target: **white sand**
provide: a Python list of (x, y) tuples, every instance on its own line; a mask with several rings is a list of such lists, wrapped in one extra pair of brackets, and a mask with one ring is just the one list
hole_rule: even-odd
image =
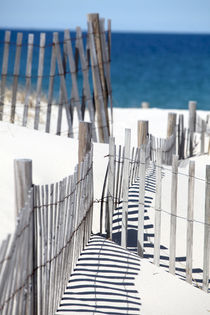
[[(78, 141), (67, 138), (56, 136), (1, 122), (0, 127), (1, 158), (0, 171), (0, 198), (1, 202), (0, 215), (0, 240), (6, 237), (6, 234), (13, 231), (15, 226), (14, 211), (14, 194), (13, 161), (16, 158), (29, 158), (33, 160), (33, 182), (36, 184), (48, 184), (59, 180), (72, 173), (77, 162)], [(136, 286), (144, 302), (142, 308), (142, 314), (187, 314), (205, 314), (210, 312), (210, 297), (201, 291), (170, 275), (164, 271), (154, 266), (147, 261), (143, 260), (140, 273), (136, 280)], [(124, 144), (124, 128), (132, 128), (132, 145), (136, 147), (137, 139), (137, 120), (149, 120), (149, 131), (156, 136), (161, 137), (165, 137), (167, 124), (167, 115), (169, 111), (157, 109), (114, 109), (114, 135), (118, 144)], [(95, 199), (100, 199), (104, 176), (106, 170), (108, 149), (108, 145), (102, 144), (94, 144), (94, 173)], [(195, 219), (203, 221), (204, 217), (204, 198), (205, 184), (200, 181), (196, 181), (195, 210)], [(202, 255), (197, 253), (202, 253), (203, 235), (203, 225), (196, 224), (194, 233), (195, 249), (193, 254), (195, 266), (199, 265), (202, 269)], [(187, 177), (183, 176), (179, 176), (179, 185), (178, 214), (186, 217), (187, 183)], [(186, 221), (178, 224), (177, 254), (180, 256), (185, 256), (185, 241)], [(163, 178), (163, 209), (170, 211), (170, 171), (169, 174)], [(194, 158), (196, 162), (196, 176), (203, 179), (205, 178), (205, 165), (210, 163), (210, 157), (206, 155)], [(161, 240), (167, 247), (169, 238), (169, 215), (162, 215), (163, 220)], [(93, 232), (99, 232), (99, 203), (95, 208)], [(187, 173), (188, 163), (181, 164), (181, 172)], [(188, 111), (172, 111), (182, 113), (185, 115), (185, 124), (188, 120)], [(207, 113), (199, 111), (199, 115), (204, 118)], [(151, 211), (151, 220), (153, 219)]]
[(209, 295), (183, 281), (148, 262), (148, 260), (144, 259), (140, 263), (140, 272), (136, 279), (136, 287), (142, 300), (141, 314), (146, 315), (200, 315), (209, 314), (210, 310), (210, 299)]

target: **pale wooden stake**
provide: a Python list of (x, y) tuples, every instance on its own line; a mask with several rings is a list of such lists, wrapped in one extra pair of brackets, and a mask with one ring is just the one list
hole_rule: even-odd
[(195, 131), (196, 125), (196, 108), (197, 102), (195, 101), (189, 101), (188, 108), (189, 106), (189, 130), (190, 136), (189, 151), (189, 155), (192, 156), (193, 154), (193, 136)]
[(138, 146), (139, 148), (142, 144), (146, 144), (146, 142), (148, 135), (149, 122), (144, 120), (139, 120), (138, 123)]
[(38, 129), (39, 123), (40, 110), (41, 96), (42, 81), (43, 77), (44, 61), (45, 43), (46, 39), (46, 35), (45, 33), (41, 33), (40, 36), (40, 42), (39, 57), (38, 70), (37, 89), (36, 99), (35, 114), (34, 125), (34, 129)]
[(93, 141), (97, 142), (96, 128), (95, 125), (95, 113), (93, 103), (90, 86), (89, 81), (89, 71), (87, 63), (85, 56), (83, 43), (82, 38), (82, 32), (80, 27), (77, 27), (76, 30), (76, 46), (79, 52), (80, 60), (82, 69), (83, 77), (83, 81), (84, 93), (86, 100), (89, 112), (90, 120), (92, 124), (92, 133)]
[(100, 80), (100, 76), (98, 62), (96, 52), (92, 26), (91, 22), (88, 22), (88, 45), (90, 46), (91, 60), (92, 73), (94, 90), (94, 96), (96, 108), (98, 126), (99, 134), (99, 138), (100, 142), (103, 142), (108, 143), (109, 139), (109, 121), (107, 121), (107, 118), (105, 110), (105, 106), (103, 97), (103, 93)]
[(124, 158), (123, 177), (123, 186), (122, 190), (123, 194), (122, 196), (123, 200), (122, 209), (122, 223), (121, 242), (121, 246), (125, 248), (127, 248), (127, 235), (128, 231), (127, 230), (128, 210), (128, 200), (129, 180), (129, 173), (130, 153), (131, 133), (131, 129), (125, 129), (125, 153)]
[(87, 122), (80, 122), (79, 125), (79, 143), (78, 158), (78, 162), (79, 164), (83, 161), (85, 156), (91, 149), (92, 128), (92, 124)]
[(104, 70), (103, 56), (102, 49), (102, 35), (100, 29), (100, 27), (99, 14), (95, 13), (91, 14), (88, 14), (88, 21), (92, 24), (92, 28), (94, 36), (95, 46), (98, 63), (100, 78), (101, 85), (104, 103), (104, 107), (107, 125), (108, 133), (109, 135), (109, 122), (107, 96), (106, 86)]
[(192, 264), (193, 244), (193, 229), (194, 209), (194, 187), (195, 177), (194, 179), (195, 173), (195, 163), (194, 161), (190, 161), (189, 166), (188, 188), (188, 202), (187, 223), (187, 234), (186, 255), (186, 280), (188, 283), (192, 283)]
[[(55, 45), (53, 45), (52, 48), (51, 56), (50, 73), (49, 84), (48, 97), (47, 114), (46, 123), (46, 127), (45, 131), (49, 133), (50, 131), (51, 113), (52, 104), (53, 98), (53, 91), (55, 74), (56, 64), (56, 56)], [(55, 44), (55, 34), (53, 34), (53, 44)]]
[(9, 49), (11, 32), (10, 31), (6, 31), (5, 33), (4, 50), (3, 57), (2, 70), (0, 86), (0, 120), (4, 119), (3, 118), (3, 110), (5, 93), (6, 81), (8, 65), (9, 53)]
[(158, 266), (159, 266), (160, 260), (160, 246), (161, 226), (161, 204), (162, 184), (161, 169), (162, 165), (162, 150), (158, 148), (157, 151), (156, 171), (156, 185), (155, 204), (155, 230), (154, 249), (154, 264)]
[(114, 206), (114, 182), (115, 176), (114, 161), (116, 157), (115, 150), (115, 138), (111, 137), (109, 139), (109, 160), (108, 179), (108, 189), (107, 193), (108, 199), (108, 215), (109, 221), (107, 225), (108, 230), (107, 231), (108, 235), (107, 235), (111, 240), (112, 238), (112, 225)]
[(202, 122), (201, 135), (201, 140), (200, 153), (203, 154), (205, 153), (205, 140), (206, 124), (205, 122), (202, 118)]
[(62, 61), (60, 48), (59, 43), (58, 33), (56, 31), (54, 34), (55, 48), (58, 66), (59, 76), (60, 76), (61, 92), (61, 101), (64, 101), (64, 105), (66, 112), (66, 116), (69, 130), (68, 131), (68, 135), (69, 137), (73, 137), (72, 122), (72, 117), (70, 107), (70, 105), (68, 101), (67, 89), (66, 88), (66, 83), (65, 79), (63, 66)]
[(195, 132), (196, 126), (196, 110), (197, 102), (195, 101), (189, 101), (188, 107), (189, 111), (189, 129), (191, 132)]
[(208, 155), (210, 155), (210, 138), (209, 136), (208, 147)]
[(111, 60), (111, 19), (108, 19), (108, 27), (107, 25), (108, 31), (108, 40), (107, 41), (108, 45), (108, 49), (109, 63)]
[(140, 149), (140, 158), (139, 177), (139, 197), (138, 216), (138, 227), (137, 246), (137, 252), (140, 257), (143, 257), (144, 245), (144, 206), (145, 190), (145, 186), (146, 166), (146, 153), (145, 146), (142, 146)]
[(184, 120), (184, 115), (182, 114), (179, 115), (178, 132), (178, 151), (179, 159), (184, 159), (185, 155), (184, 151), (185, 143), (185, 137)]
[(149, 107), (149, 102), (142, 101), (144, 102), (141, 103), (141, 107), (144, 109), (148, 109)]
[(82, 116), (80, 99), (78, 89), (76, 72), (76, 68), (75, 63), (72, 46), (70, 34), (69, 30), (65, 30), (64, 33), (64, 40), (66, 44), (68, 60), (69, 60), (69, 64), (71, 76), (72, 84), (72, 94), (73, 102), (76, 108), (78, 116), (78, 120), (82, 120)]
[(177, 116), (175, 113), (168, 113), (168, 117), (167, 132), (167, 138), (171, 136), (175, 133), (176, 124), (176, 120)]
[(169, 272), (173, 274), (175, 274), (175, 269), (176, 249), (176, 229), (177, 217), (176, 219), (177, 211), (177, 187), (178, 167), (178, 156), (174, 155), (173, 154), (172, 165), (172, 173), (171, 192), (171, 213), (170, 232), (170, 239), (169, 258)]
[[(111, 122), (111, 135), (113, 135), (113, 105), (112, 96), (111, 77), (110, 62), (108, 48), (109, 50), (108, 45), (106, 41), (105, 30), (105, 25), (104, 27), (105, 21), (105, 19), (100, 19), (100, 28), (101, 38), (102, 52), (104, 67), (106, 76), (105, 77), (106, 84), (107, 86), (108, 96), (110, 103)], [(107, 114), (108, 116), (108, 111)]]
[(33, 46), (34, 40), (34, 36), (33, 34), (29, 34), (28, 37), (28, 46), (27, 59), (26, 72), (26, 76), (25, 95), (25, 101), (23, 117), (22, 125), (25, 126), (27, 125), (28, 113), (29, 101), (31, 85), (31, 76), (32, 64)]
[(205, 200), (205, 217), (204, 236), (204, 245), (203, 264), (203, 284), (202, 289), (206, 292), (208, 292), (209, 282), (210, 259), (210, 165), (206, 165), (206, 181)]
[(16, 217), (21, 209), (25, 206), (25, 203), (27, 199), (29, 190), (32, 186), (32, 160), (28, 159), (15, 159), (14, 162), (14, 170), (15, 190), (15, 199)]
[(18, 79), (20, 66), (21, 48), (22, 44), (23, 33), (18, 33), (17, 36), (16, 51), (14, 69), (14, 73), (12, 89), (12, 96), (11, 109), (10, 122), (13, 123), (14, 123), (15, 117), (16, 99), (18, 83)]

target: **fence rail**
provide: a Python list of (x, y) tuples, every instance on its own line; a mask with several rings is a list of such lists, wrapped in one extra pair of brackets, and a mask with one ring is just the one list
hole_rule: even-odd
[(92, 157), (93, 153), (92, 148), (80, 165), (75, 168), (75, 173), (59, 182), (49, 185), (39, 186), (35, 185), (29, 190), (25, 205), (19, 212), (15, 233), (2, 243), (0, 250), (0, 288), (1, 292), (0, 301), (0, 310), (1, 314), (55, 314), (69, 277), (81, 251), (87, 243), (91, 234), (92, 222), (93, 198), (93, 178)]
[[(27, 43), (23, 43), (23, 33), (17, 33), (17, 38), (16, 43), (11, 42), (11, 32), (6, 30), (5, 35), (4, 45), (0, 86), (0, 120), (4, 120), (37, 129), (61, 135), (63, 130), (68, 130), (67, 134), (70, 138), (74, 136), (73, 127), (77, 125), (77, 121), (88, 120), (92, 123), (93, 131), (93, 141), (108, 142), (109, 132), (109, 120), (107, 108), (109, 102), (112, 108), (112, 98), (110, 68), (110, 39), (111, 35), (110, 22), (108, 32), (105, 31), (105, 21), (98, 16), (93, 14), (89, 18), (87, 34), (82, 34), (81, 28), (77, 27), (75, 39), (71, 37), (69, 30), (64, 30), (64, 40), (60, 42), (58, 32), (53, 32), (53, 38), (51, 42), (46, 42), (47, 37), (45, 33), (40, 33), (40, 43), (36, 45), (34, 34), (29, 34)], [(13, 69), (13, 73), (10, 72), (10, 64), (14, 64)], [(46, 86), (48, 86), (48, 91), (46, 96), (42, 96), (46, 91)], [(86, 108), (89, 116), (84, 117)], [(97, 21), (97, 27), (95, 27), (94, 21)], [(100, 40), (100, 46), (96, 43)], [(54, 125), (52, 120), (57, 121)], [(76, 111), (77, 119), (75, 119), (75, 113)], [(23, 75), (23, 70), (27, 69)]]

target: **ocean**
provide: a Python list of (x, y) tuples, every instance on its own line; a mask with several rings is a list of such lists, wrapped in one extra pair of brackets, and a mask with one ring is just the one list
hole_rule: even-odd
[[(142, 101), (146, 101), (150, 103), (150, 107), (185, 109), (188, 107), (188, 101), (193, 100), (197, 101), (197, 109), (210, 110), (210, 34), (161, 34), (139, 33), (118, 33), (112, 32), (111, 67), (111, 76), (113, 96), (113, 103), (114, 107), (140, 107)], [(25, 69), (27, 50), (27, 37), (29, 33), (34, 33), (35, 39), (35, 46), (33, 52), (33, 65), (32, 74), (34, 78), (32, 83), (35, 89), (38, 60), (40, 31), (23, 30), (23, 45), (21, 57), (20, 77), (19, 84), (23, 86), (24, 82)], [(52, 31), (47, 31), (47, 40), (45, 52), (45, 61), (43, 87), (43, 93), (47, 94), (49, 78), (48, 79), (51, 55)], [(16, 34), (18, 30), (12, 30), (10, 53), (7, 84), (11, 84), (14, 64)], [(5, 30), (0, 29), (0, 69), (2, 66), (4, 34)], [(59, 32), (59, 36), (61, 41), (63, 40), (63, 32)], [(74, 43), (75, 33), (70, 32)], [(59, 86), (59, 81), (57, 78), (55, 85)]]

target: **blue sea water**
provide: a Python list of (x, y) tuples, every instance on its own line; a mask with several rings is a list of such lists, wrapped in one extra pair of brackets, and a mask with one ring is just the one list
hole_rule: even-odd
[[(188, 107), (188, 100), (197, 100), (197, 109), (210, 110), (210, 34), (160, 34), (138, 33), (118, 33), (112, 32), (111, 67), (111, 73), (113, 96), (113, 103), (115, 107), (139, 107), (142, 101), (148, 101), (151, 107), (184, 109)], [(21, 74), (20, 83), (24, 84), (24, 79), (27, 50), (27, 37), (29, 32), (34, 33), (35, 39), (35, 45), (33, 55), (33, 64), (32, 75), (36, 76), (38, 60), (40, 31), (29, 31), (24, 30), (23, 45), (21, 60)], [(45, 65), (44, 70), (43, 91), (47, 94), (48, 87), (52, 37), (52, 31), (47, 31), (47, 47), (45, 51)], [(15, 46), (13, 43), (10, 49), (9, 74), (13, 73), (15, 50)], [(4, 30), (0, 30), (0, 68), (2, 63), (4, 34)], [(11, 41), (14, 43), (16, 39), (17, 30), (13, 30)], [(12, 83), (12, 76), (8, 76), (8, 83)], [(60, 40), (63, 41), (63, 33), (59, 32)], [(74, 43), (75, 32), (70, 32)], [(59, 86), (59, 81), (57, 77), (56, 85)], [(35, 88), (36, 81), (34, 78), (33, 84)]]

